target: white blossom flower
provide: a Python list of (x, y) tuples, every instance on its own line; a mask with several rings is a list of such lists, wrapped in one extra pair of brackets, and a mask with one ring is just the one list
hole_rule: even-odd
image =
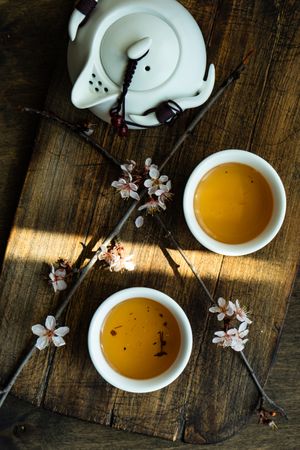
[(142, 216), (138, 216), (135, 221), (135, 225), (137, 228), (141, 228), (143, 226), (144, 222), (144, 218)]
[(130, 174), (129, 175), (129, 179), (128, 181), (123, 178), (121, 178), (117, 181), (112, 182), (111, 186), (117, 189), (118, 192), (120, 192), (121, 197), (124, 198), (128, 199), (130, 197), (136, 200), (140, 200), (139, 194), (137, 193), (138, 187), (135, 183), (132, 182), (132, 178)]
[(57, 269), (54, 268), (53, 264), (51, 264), (51, 271), (49, 275), (50, 281), (52, 285), (55, 292), (64, 290), (67, 288), (67, 284), (65, 280), (67, 273), (65, 269), (61, 267)]
[(229, 317), (233, 315), (234, 314), (234, 310), (232, 306), (232, 302), (228, 302), (228, 304), (225, 299), (221, 297), (218, 300), (218, 306), (214, 306), (209, 308), (209, 311), (213, 313), (218, 313), (217, 319), (220, 321), (222, 321), (225, 317)]
[(39, 336), (36, 342), (35, 346), (40, 350), (42, 350), (48, 346), (51, 341), (56, 347), (59, 347), (65, 345), (65, 341), (63, 338), (69, 331), (69, 327), (65, 326), (55, 329), (56, 325), (56, 321), (55, 317), (50, 315), (46, 317), (45, 326), (38, 324), (32, 326), (31, 329), (34, 335)]
[(109, 268), (110, 272), (119, 272), (123, 270), (132, 271), (135, 269), (135, 265), (133, 261), (133, 255), (125, 255), (124, 246), (117, 244), (108, 248), (107, 246), (101, 246), (101, 252), (98, 259), (105, 261)]
[(232, 308), (236, 318), (238, 320), (241, 322), (247, 322), (245, 323), (250, 324), (253, 322), (248, 318), (248, 314), (246, 310), (240, 306), (240, 305), (238, 300), (237, 299), (234, 305), (234, 303), (230, 301), (229, 303), (231, 307)]
[(232, 337), (232, 341), (231, 348), (236, 351), (241, 351), (243, 350), (248, 339), (243, 339), (244, 337), (248, 335), (249, 331), (247, 328), (247, 324), (246, 322), (242, 322), (237, 331), (237, 329), (233, 329), (235, 332)]
[(152, 215), (160, 209), (158, 208), (162, 208), (164, 211), (166, 208), (167, 207), (163, 204), (160, 204), (158, 200), (153, 198), (150, 198), (148, 202), (138, 208), (139, 211), (146, 209), (148, 214), (152, 214)]
[(132, 262), (133, 256), (134, 255), (130, 255), (123, 257), (122, 257), (118, 255), (114, 255), (114, 256), (111, 260), (110, 265), (109, 263), (109, 268), (111, 272), (119, 272), (125, 270), (129, 271), (133, 271), (135, 269), (135, 265), (133, 261)]
[(168, 176), (164, 175), (160, 175), (160, 173), (157, 168), (153, 167), (151, 167), (149, 171), (149, 174), (150, 178), (146, 179), (144, 183), (144, 187), (148, 188), (148, 194), (151, 195), (155, 194), (157, 190), (162, 189), (162, 187), (168, 180)]
[(233, 334), (234, 336), (236, 333), (236, 329), (229, 329), (227, 332), (223, 331), (218, 331), (214, 333), (217, 337), (214, 337), (212, 341), (214, 343), (218, 344), (218, 346), (227, 347), (231, 347), (232, 345)]
[(213, 338), (212, 342), (218, 344), (218, 346), (222, 346), (223, 348), (227, 347), (231, 347), (234, 351), (241, 351), (243, 350), (248, 339), (242, 339), (249, 334), (249, 330), (245, 328), (247, 328), (247, 323), (243, 322), (239, 327), (239, 329), (233, 328), (226, 331), (228, 332), (222, 331), (218, 331), (214, 333), (217, 337)]

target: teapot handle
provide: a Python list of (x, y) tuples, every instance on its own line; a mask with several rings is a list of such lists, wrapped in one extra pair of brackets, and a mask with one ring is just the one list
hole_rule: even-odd
[[(191, 97), (180, 98), (162, 103), (167, 106), (169, 113), (169, 120), (160, 121), (160, 116), (159, 114), (161, 105), (158, 105), (158, 107), (154, 108), (144, 115), (129, 114), (129, 118), (134, 123), (130, 123), (130, 125), (141, 127), (151, 127), (159, 125), (163, 123), (170, 123), (175, 115), (187, 109), (197, 107), (205, 103), (211, 94), (212, 93), (215, 81), (215, 68), (212, 63), (209, 68), (207, 79), (203, 82), (201, 88), (200, 92), (196, 95)], [(177, 106), (178, 111), (174, 110), (174, 108), (170, 103)], [(167, 111), (165, 109), (164, 113)]]
[(69, 23), (69, 29), (68, 27), (70, 40), (73, 41), (76, 39), (77, 32), (79, 26), (83, 21), (93, 10), (97, 5), (98, 1), (99, 0), (80, 0), (76, 6), (71, 16)]

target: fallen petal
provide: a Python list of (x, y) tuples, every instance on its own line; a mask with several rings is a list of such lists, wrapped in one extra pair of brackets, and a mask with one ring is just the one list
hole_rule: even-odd
[(135, 226), (138, 228), (142, 227), (144, 223), (144, 218), (142, 216), (138, 216), (135, 221)]

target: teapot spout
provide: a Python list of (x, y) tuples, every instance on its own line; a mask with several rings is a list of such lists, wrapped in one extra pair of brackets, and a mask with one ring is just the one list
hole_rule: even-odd
[(78, 108), (81, 109), (91, 108), (108, 102), (115, 102), (119, 95), (117, 92), (109, 94), (104, 94), (102, 93), (97, 95), (92, 92), (82, 94), (82, 92), (75, 83), (72, 91), (71, 98), (73, 105)]
[(120, 94), (119, 90), (106, 80), (94, 66), (90, 59), (74, 84), (71, 95), (71, 99), (74, 106), (80, 109), (84, 109), (89, 108), (109, 102), (114, 103)]

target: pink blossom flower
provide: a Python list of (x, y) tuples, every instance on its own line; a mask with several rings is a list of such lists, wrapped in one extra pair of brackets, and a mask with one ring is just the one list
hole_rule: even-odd
[(127, 199), (130, 197), (136, 200), (140, 200), (139, 194), (137, 193), (138, 187), (135, 183), (132, 182), (132, 176), (128, 173), (129, 177), (129, 181), (128, 181), (123, 178), (121, 178), (117, 181), (112, 182), (111, 186), (117, 189), (118, 192), (120, 192), (121, 197)]
[(212, 342), (224, 348), (229, 347), (236, 351), (241, 351), (243, 350), (248, 339), (243, 339), (247, 334), (248, 336), (249, 330), (245, 328), (247, 327), (247, 323), (243, 322), (240, 326), (238, 330), (235, 328), (230, 329), (226, 331), (218, 331), (214, 333), (217, 337), (213, 338)]
[(217, 337), (214, 337), (212, 341), (212, 342), (218, 344), (216, 345), (220, 346), (224, 348), (227, 347), (231, 347), (232, 343), (233, 335), (235, 334), (236, 330), (234, 329), (229, 329), (227, 332), (223, 331), (218, 331), (214, 333)]
[(51, 341), (56, 347), (59, 347), (65, 345), (65, 340), (62, 338), (69, 332), (69, 328), (65, 326), (64, 327), (60, 327), (56, 329), (56, 321), (55, 317), (50, 315), (46, 317), (45, 326), (38, 324), (32, 326), (32, 330), (33, 334), (39, 336), (36, 342), (35, 346), (40, 350), (42, 350), (48, 346)]
[(124, 270), (131, 271), (135, 270), (135, 265), (133, 261), (132, 262), (133, 256), (131, 255), (125, 255), (125, 251), (123, 246), (119, 244), (109, 247), (105, 246), (101, 246), (101, 252), (99, 258), (100, 260), (104, 260), (109, 267), (110, 272), (119, 272)]
[(65, 268), (61, 267), (57, 269), (56, 270), (52, 264), (51, 265), (51, 273), (50, 271), (49, 277), (51, 281), (50, 282), (52, 285), (55, 292), (64, 290), (67, 288), (67, 284), (65, 280), (67, 273)]
[(226, 317), (230, 317), (234, 314), (234, 310), (232, 306), (232, 302), (228, 302), (228, 304), (225, 299), (221, 297), (218, 300), (218, 306), (214, 306), (209, 308), (209, 311), (213, 313), (218, 313), (217, 319), (220, 321), (221, 321)]
[(234, 313), (237, 320), (238, 320), (241, 322), (247, 322), (245, 323), (250, 324), (253, 322), (248, 318), (248, 314), (246, 310), (240, 306), (239, 302), (237, 299), (235, 303), (229, 302), (230, 305), (233, 310)]

